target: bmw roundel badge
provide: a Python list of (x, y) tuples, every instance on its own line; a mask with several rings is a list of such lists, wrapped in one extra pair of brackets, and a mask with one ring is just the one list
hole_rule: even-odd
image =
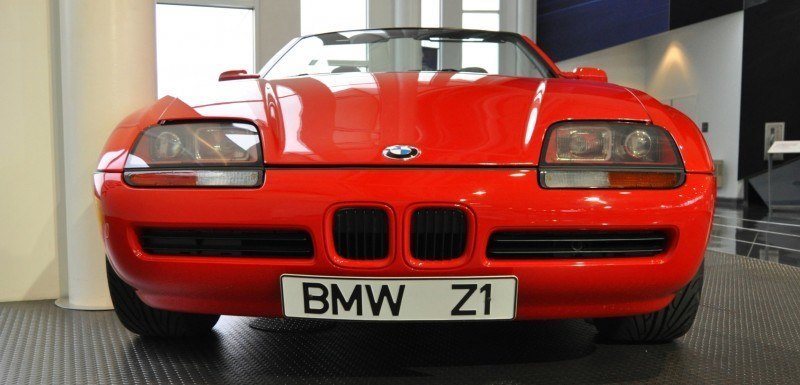
[(386, 158), (392, 159), (403, 160), (409, 160), (415, 158), (422, 153), (416, 148), (412, 146), (404, 145), (394, 145), (388, 147), (384, 149), (383, 154)]

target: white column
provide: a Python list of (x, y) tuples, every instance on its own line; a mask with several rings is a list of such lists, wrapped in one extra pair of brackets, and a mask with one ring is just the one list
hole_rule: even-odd
[(462, 0), (442, 0), (441, 5), (441, 13), (442, 27), (447, 28), (462, 28)]
[[(499, 9), (500, 23), (500, 31), (516, 32), (518, 30), (519, 20), (522, 18), (518, 12), (518, 3), (522, 0), (501, 0)], [(518, 63), (517, 62), (517, 49), (504, 44), (500, 46), (499, 59), (499, 68), (503, 73), (512, 74), (517, 74)]]
[[(537, 0), (501, 0), (500, 5), (500, 30), (514, 32), (536, 39)], [(507, 73), (515, 73), (519, 76), (532, 76), (535, 74), (527, 73), (530, 68), (528, 64), (522, 64), (529, 59), (518, 56), (518, 50), (506, 47), (500, 51), (500, 62), (501, 70)]]
[[(447, 28), (462, 28), (462, 0), (442, 0), (441, 7), (441, 13), (442, 27)], [(462, 58), (461, 45), (457, 44), (442, 44), (441, 53), (442, 68), (457, 69), (461, 68), (462, 64)]]
[(394, 6), (392, 1), (382, 0), (368, 0), (368, 28), (389, 28), (395, 26), (393, 18), (394, 16)]
[[(420, 42), (408, 39), (397, 40), (394, 48), (395, 52), (395, 70), (406, 70), (418, 68), (420, 66), (421, 58)], [(394, 5), (394, 26), (399, 27), (417, 27), (420, 25), (421, 11), (421, 0), (395, 0)]]
[(76, 309), (110, 309), (111, 305), (105, 275), (105, 256), (92, 189), (93, 173), (96, 167), (99, 154), (109, 134), (121, 119), (130, 113), (154, 101), (156, 96), (155, 26), (155, 0), (59, 0), (63, 112), (63, 151), (67, 276), (67, 296), (56, 301), (59, 306)]
[(394, 27), (419, 27), (421, 19), (421, 0), (394, 0)]
[(503, 31), (515, 32), (536, 39), (537, 0), (500, 0), (500, 29)]
[(516, 32), (536, 40), (537, 4), (538, 0), (517, 0), (517, 8), (516, 12), (517, 18), (517, 25)]
[(300, 0), (259, 0), (257, 4), (257, 22), (256, 26), (257, 40), (257, 57), (256, 70), (258, 71), (268, 60), (291, 40), (301, 35), (301, 15)]

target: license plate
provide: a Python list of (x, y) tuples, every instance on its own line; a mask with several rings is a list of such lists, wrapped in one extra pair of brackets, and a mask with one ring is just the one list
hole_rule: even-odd
[(292, 275), (282, 275), (281, 286), (283, 310), (285, 317), (350, 320), (391, 321), (493, 320), (512, 320), (516, 315), (517, 277), (458, 277), (436, 278), (368, 278), (346, 277), (323, 277)]

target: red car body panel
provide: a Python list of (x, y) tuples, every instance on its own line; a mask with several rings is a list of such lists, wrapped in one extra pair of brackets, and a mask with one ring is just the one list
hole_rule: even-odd
[[(711, 158), (702, 135), (690, 119), (641, 92), (609, 84), (560, 78), (539, 79), (445, 73), (352, 73), (273, 80), (241, 80), (221, 83), (219, 94), (200, 101), (167, 97), (123, 120), (106, 143), (94, 182), (102, 213), (104, 240), (112, 266), (146, 303), (156, 308), (199, 313), (262, 316), (282, 316), (279, 278), (283, 274), (367, 277), (469, 276), (513, 275), (519, 279), (517, 319), (621, 316), (646, 313), (663, 308), (694, 275), (702, 261), (711, 226), (716, 189)], [(651, 123), (665, 128), (676, 141), (687, 174), (682, 186), (667, 190), (552, 190), (539, 187), (537, 166), (545, 133), (552, 124), (569, 120), (607, 120)], [(206, 189), (134, 188), (124, 182), (121, 175), (130, 149), (143, 130), (164, 120), (240, 120), (254, 123), (260, 131), (266, 168), (264, 185), (255, 189)], [(500, 261), (485, 256), (489, 235), (495, 230), (664, 230), (671, 235), (667, 251), (655, 257)], [(153, 256), (144, 252), (137, 239), (137, 230), (150, 226), (166, 228), (223, 228), (304, 229), (313, 235), (314, 259)], [(411, 257), (408, 239), (410, 212), (419, 205), (458, 206), (470, 213), (470, 240), (464, 257), (446, 262), (418, 261)], [(381, 261), (355, 262), (338, 258), (332, 246), (330, 217), (337, 206), (380, 205), (390, 213), (390, 258)], [(409, 165), (381, 156), (384, 148), (397, 144), (413, 144), (424, 152)]]

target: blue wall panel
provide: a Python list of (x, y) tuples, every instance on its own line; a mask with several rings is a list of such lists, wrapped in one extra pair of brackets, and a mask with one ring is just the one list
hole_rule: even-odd
[(556, 61), (563, 60), (670, 30), (670, 0), (538, 0), (537, 36), (539, 45)]

